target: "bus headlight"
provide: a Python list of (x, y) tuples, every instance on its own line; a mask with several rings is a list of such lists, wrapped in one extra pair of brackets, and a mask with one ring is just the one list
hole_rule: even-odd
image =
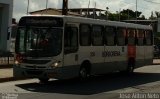
[(15, 63), (17, 65), (19, 65), (19, 61), (15, 60), (14, 64)]
[(53, 63), (52, 63), (51, 67), (58, 67), (59, 65), (59, 63), (57, 62)]

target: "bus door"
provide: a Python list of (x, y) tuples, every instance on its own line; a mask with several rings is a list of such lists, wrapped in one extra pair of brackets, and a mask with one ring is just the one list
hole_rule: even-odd
[[(65, 70), (64, 70), (65, 72), (64, 72), (65, 76), (72, 77), (76, 75), (75, 73), (78, 73), (78, 69), (79, 70), (77, 65), (78, 61), (78, 26), (75, 24), (67, 24), (65, 25), (64, 38), (64, 61), (63, 65)], [(66, 68), (68, 69), (65, 69)], [(66, 72), (66, 74), (65, 73)]]
[(134, 65), (136, 58), (136, 30), (134, 29), (127, 29), (127, 33), (128, 45), (127, 52), (128, 50), (128, 59), (127, 64), (129, 62), (133, 62)]

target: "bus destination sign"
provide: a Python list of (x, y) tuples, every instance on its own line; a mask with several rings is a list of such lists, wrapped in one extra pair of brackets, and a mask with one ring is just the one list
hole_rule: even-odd
[(62, 18), (50, 17), (24, 17), (20, 20), (19, 25), (20, 26), (37, 26), (40, 27), (38, 26), (43, 27), (62, 27), (63, 26), (63, 22)]

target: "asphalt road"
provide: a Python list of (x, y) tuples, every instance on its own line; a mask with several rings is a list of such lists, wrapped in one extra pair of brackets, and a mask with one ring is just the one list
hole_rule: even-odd
[[(36, 79), (25, 80), (8, 82), (4, 83), (0, 83), (0, 94), (1, 92), (0, 98), (9, 97), (17, 97), (13, 99), (65, 99), (104, 99), (127, 98), (133, 93), (140, 93), (140, 94), (135, 94), (140, 96), (142, 94), (144, 96), (142, 93), (152, 93), (153, 96), (156, 92), (155, 99), (160, 99), (160, 65), (150, 65), (152, 66), (147, 66), (137, 69), (136, 69), (134, 74), (129, 76), (122, 74), (118, 73), (114, 73), (98, 76), (91, 77), (90, 79), (84, 82), (80, 81), (76, 79), (66, 80), (57, 80), (53, 79), (46, 84), (38, 83), (40, 82)], [(128, 95), (123, 95), (123, 93), (131, 93)], [(148, 95), (146, 95), (149, 99)]]

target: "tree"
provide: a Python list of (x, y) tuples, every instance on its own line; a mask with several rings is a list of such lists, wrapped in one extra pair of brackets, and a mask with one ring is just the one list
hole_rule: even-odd
[(156, 18), (154, 15), (152, 10), (151, 15), (149, 18), (151, 20), (157, 19)]
[[(139, 18), (142, 13), (142, 12), (130, 10), (131, 9), (127, 9), (125, 10), (124, 8), (122, 12), (121, 10), (121, 14), (126, 17), (127, 14), (127, 20), (128, 19), (136, 19), (136, 12), (137, 14), (137, 18)], [(122, 18), (125, 19), (126, 19), (126, 18)]]
[(146, 19), (144, 15), (143, 14), (142, 16), (138, 18), (141, 20), (145, 20)]
[(136, 19), (136, 12), (137, 14), (137, 18), (143, 20), (145, 19), (145, 16), (144, 15), (140, 16), (142, 13), (142, 12), (130, 10), (131, 9), (123, 9), (121, 12), (117, 11), (115, 12), (117, 13), (112, 13), (109, 11), (107, 10), (110, 8), (106, 8), (106, 12), (105, 13), (98, 16), (100, 19), (104, 19), (108, 20), (106, 19), (113, 21), (118, 21), (125, 20)]
[(160, 16), (160, 12), (156, 11), (155, 10), (155, 14), (158, 19)]

